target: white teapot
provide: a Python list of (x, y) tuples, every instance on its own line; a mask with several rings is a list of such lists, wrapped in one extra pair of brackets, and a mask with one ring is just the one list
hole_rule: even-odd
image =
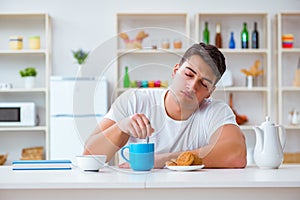
[[(286, 138), (285, 129), (282, 125), (275, 125), (270, 121), (270, 117), (266, 116), (266, 121), (261, 124), (261, 126), (252, 128), (255, 130), (256, 136), (256, 144), (254, 150), (254, 160), (257, 166), (261, 168), (272, 169), (277, 169), (282, 164), (283, 160), (283, 150), (286, 142)], [(281, 130), (280, 135), (278, 129), (281, 128)]]

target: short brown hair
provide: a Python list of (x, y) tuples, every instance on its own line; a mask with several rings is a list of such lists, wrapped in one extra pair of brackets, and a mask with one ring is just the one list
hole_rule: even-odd
[(212, 45), (203, 43), (198, 43), (200, 44), (195, 44), (193, 45), (186, 51), (181, 59), (179, 64), (180, 66), (193, 55), (197, 55), (201, 56), (204, 61), (209, 65), (215, 74), (217, 78), (215, 85), (218, 81), (219, 81), (226, 69), (225, 58), (223, 54), (218, 50), (218, 48)]

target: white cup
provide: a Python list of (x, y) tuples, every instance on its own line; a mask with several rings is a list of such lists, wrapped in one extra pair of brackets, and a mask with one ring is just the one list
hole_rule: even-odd
[(78, 167), (84, 171), (98, 172), (100, 170), (104, 168), (107, 156), (105, 155), (78, 155), (80, 156), (76, 156), (77, 163)]

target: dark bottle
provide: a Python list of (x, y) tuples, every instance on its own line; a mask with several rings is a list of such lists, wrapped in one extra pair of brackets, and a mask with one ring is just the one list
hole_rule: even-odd
[(205, 24), (205, 28), (203, 32), (203, 41), (205, 44), (209, 44), (210, 42), (210, 33), (208, 27), (208, 23), (206, 20)]
[(126, 65), (125, 70), (125, 74), (123, 80), (123, 87), (125, 88), (129, 88), (130, 86), (130, 80), (128, 71), (128, 67)]
[(259, 48), (259, 34), (257, 30), (257, 22), (254, 22), (254, 29), (252, 33), (252, 48), (257, 49)]
[(245, 21), (243, 24), (243, 29), (241, 33), (241, 48), (249, 48), (249, 37), (247, 28), (247, 24)]
[(216, 26), (216, 33), (215, 42), (215, 46), (218, 48), (222, 48), (222, 42), (221, 29), (221, 25), (218, 23)]
[(232, 31), (230, 35), (229, 47), (230, 49), (234, 49), (235, 47), (234, 33)]

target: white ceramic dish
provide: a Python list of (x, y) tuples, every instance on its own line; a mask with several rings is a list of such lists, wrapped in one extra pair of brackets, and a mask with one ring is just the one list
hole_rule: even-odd
[(76, 156), (76, 159), (78, 167), (85, 171), (92, 171), (96, 172), (104, 168), (107, 156), (105, 155), (78, 155), (80, 156)]
[(192, 165), (190, 166), (166, 166), (166, 168), (170, 169), (168, 170), (181, 171), (192, 171), (196, 170), (201, 169), (205, 166), (203, 165)]

